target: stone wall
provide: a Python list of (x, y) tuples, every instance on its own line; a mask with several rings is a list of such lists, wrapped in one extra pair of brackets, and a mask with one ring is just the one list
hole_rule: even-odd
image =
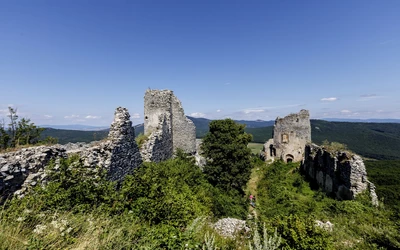
[(298, 162), (303, 160), (305, 144), (311, 142), (311, 128), (309, 111), (305, 110), (301, 110), (299, 113), (291, 114), (283, 118), (278, 117), (275, 121), (273, 134), (273, 138), (267, 141), (261, 154), (261, 157), (265, 160), (273, 160), (277, 158), (285, 161), (286, 162)]
[[(151, 133), (160, 133), (156, 130), (163, 128), (162, 124), (165, 120), (170, 126), (169, 132), (170, 131), (172, 139), (173, 150), (175, 151), (179, 148), (187, 153), (194, 154), (196, 151), (196, 135), (194, 123), (185, 116), (181, 103), (173, 93), (173, 91), (167, 90), (149, 90), (146, 91), (144, 99), (144, 113), (145, 117), (144, 126), (144, 134), (151, 137)], [(160, 139), (164, 138), (169, 138), (169, 136), (163, 135), (162, 137), (158, 136)], [(162, 147), (156, 147), (161, 150), (162, 150)], [(159, 140), (157, 140), (161, 143), (165, 143)], [(169, 148), (165, 149), (169, 151)]]
[(34, 186), (46, 179), (45, 167), (51, 159), (65, 158), (72, 154), (76, 154), (80, 155), (84, 166), (94, 169), (98, 167), (106, 169), (109, 179), (113, 181), (122, 181), (125, 175), (130, 173), (142, 163), (141, 155), (134, 139), (135, 135), (127, 108), (118, 107), (115, 112), (115, 117), (110, 129), (108, 138), (104, 141), (87, 144), (80, 143), (74, 144), (47, 146), (31, 147), (8, 153), (0, 154), (0, 201), (13, 194), (23, 196), (24, 192), (31, 186)]
[(58, 145), (53, 146), (43, 146), (27, 148), (8, 153), (0, 154), (0, 205), (3, 200), (21, 188), (25, 190), (31, 186), (34, 186), (46, 177), (44, 170), (44, 167), (48, 164), (50, 160), (59, 157), (67, 157), (66, 149)]
[(176, 96), (172, 95), (171, 102), (172, 100), (172, 111), (173, 123), (172, 127), (173, 131), (173, 143), (174, 151), (179, 148), (187, 153), (194, 154), (196, 153), (196, 128), (193, 122), (185, 116), (183, 108), (181, 103)]
[(140, 150), (143, 160), (149, 162), (158, 162), (169, 159), (173, 156), (173, 141), (170, 121), (165, 114), (164, 116), (159, 116), (159, 122), (158, 127), (155, 127), (153, 132), (149, 136), (147, 140), (142, 146)]
[(375, 191), (375, 187), (372, 183), (368, 181), (366, 169), (362, 159), (360, 156), (347, 152), (342, 151), (334, 152), (329, 152), (323, 148), (313, 144), (307, 144), (305, 148), (305, 158), (301, 166), (302, 172), (313, 181), (329, 195), (333, 195), (342, 200), (350, 200), (355, 198), (359, 194), (369, 189), (373, 204), (378, 205), (378, 200)]

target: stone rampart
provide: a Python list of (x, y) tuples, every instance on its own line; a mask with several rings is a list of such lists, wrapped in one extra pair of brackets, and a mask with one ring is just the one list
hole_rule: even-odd
[(8, 153), (0, 154), (0, 198), (3, 199), (13, 194), (23, 196), (24, 192), (31, 186), (34, 186), (46, 179), (45, 167), (51, 160), (55, 160), (59, 158), (66, 158), (70, 155), (75, 154), (79, 154), (85, 167), (96, 169), (98, 167), (106, 169), (109, 179), (113, 181), (122, 181), (125, 175), (130, 173), (142, 163), (141, 155), (134, 139), (135, 135), (127, 108), (120, 107), (116, 109), (114, 121), (111, 126), (108, 138), (104, 141), (87, 144), (80, 143), (74, 144), (46, 146), (31, 147)]
[(158, 162), (169, 159), (173, 156), (173, 140), (171, 130), (170, 120), (168, 120), (166, 116), (159, 116), (159, 123), (158, 127), (155, 127), (153, 132), (149, 136), (145, 143), (144, 143), (140, 149), (141, 154), (144, 161), (149, 162)]
[(378, 205), (378, 200), (375, 191), (375, 187), (372, 183), (368, 181), (366, 169), (362, 159), (360, 156), (344, 151), (329, 152), (322, 147), (320, 147), (314, 144), (307, 144), (305, 148), (305, 158), (301, 166), (301, 169), (304, 174), (313, 181), (328, 194), (335, 196), (339, 199), (344, 200), (352, 200), (359, 194), (364, 192), (369, 189), (373, 204)]

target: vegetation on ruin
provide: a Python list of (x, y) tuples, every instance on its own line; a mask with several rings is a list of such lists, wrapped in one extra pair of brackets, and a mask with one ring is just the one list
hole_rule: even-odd
[[(286, 164), (279, 161), (263, 167), (261, 171), (263, 176), (258, 184), (257, 210), (261, 221), (265, 222), (270, 233), (276, 228), (282, 237), (282, 244), (287, 249), (346, 249), (350, 248), (361, 249), (394, 249), (400, 247), (400, 236), (398, 232), (400, 225), (395, 219), (396, 213), (383, 204), (378, 207), (372, 206), (368, 193), (358, 196), (356, 200), (350, 201), (339, 201), (326, 196), (321, 190), (312, 190), (310, 185), (299, 172), (299, 164), (292, 163)], [(316, 227), (315, 220), (319, 220), (324, 222), (329, 221), (334, 224), (332, 233)]]
[(135, 140), (139, 148), (141, 148), (144, 143), (149, 139), (149, 135), (141, 133), (140, 133), (136, 136)]
[[(261, 249), (267, 244), (279, 244), (279, 249), (400, 249), (399, 197), (400, 161), (365, 161), (369, 178), (377, 187), (377, 193), (381, 200), (379, 208), (372, 206), (368, 193), (359, 196), (353, 201), (339, 201), (326, 196), (321, 190), (314, 190), (299, 172), (299, 164), (277, 161), (268, 165), (249, 152), (248, 144), (250, 136), (245, 133), (243, 126), (227, 120), (214, 123), (205, 145), (206, 152), (218, 159), (209, 163), (208, 170), (203, 172), (194, 162), (193, 158), (179, 151), (174, 159), (158, 163), (145, 163), (137, 169), (120, 184), (106, 180), (106, 174), (99, 169), (93, 170), (85, 168), (77, 156), (51, 163), (46, 168), (48, 176), (52, 181), (45, 186), (38, 185), (22, 198), (9, 200), (0, 209), (0, 249), (210, 249)], [(239, 233), (235, 239), (222, 238), (209, 225), (218, 219), (227, 217), (245, 219), (253, 231)], [(334, 223), (332, 232), (316, 227), (316, 220)], [(247, 197), (251, 194), (256, 195), (256, 207), (251, 208)], [(249, 164), (239, 171), (234, 162)], [(221, 186), (216, 179), (217, 175), (223, 177)], [(223, 166), (228, 161), (230, 167)]]

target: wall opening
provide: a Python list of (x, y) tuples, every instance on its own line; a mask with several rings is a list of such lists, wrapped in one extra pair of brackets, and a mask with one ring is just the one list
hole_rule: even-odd
[(281, 139), (282, 143), (288, 143), (289, 141), (289, 135), (287, 134), (282, 134), (282, 141)]
[(293, 162), (294, 158), (293, 155), (289, 154), (287, 154), (286, 157), (286, 162), (288, 163)]

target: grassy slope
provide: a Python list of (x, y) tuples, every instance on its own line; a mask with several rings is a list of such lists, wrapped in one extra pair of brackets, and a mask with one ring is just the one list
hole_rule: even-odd
[[(400, 246), (400, 239), (398, 232), (400, 225), (395, 223), (395, 215), (388, 209), (383, 207), (375, 208), (370, 204), (368, 195), (362, 195), (355, 201), (338, 201), (327, 197), (321, 192), (310, 189), (308, 184), (299, 173), (297, 165), (278, 162), (263, 168), (264, 174), (258, 184), (258, 201), (257, 208), (261, 221), (272, 227), (276, 227), (284, 239), (284, 245), (289, 245), (304, 249), (346, 249), (350, 248), (361, 249), (395, 248)], [(322, 232), (313, 226), (315, 220), (329, 221), (335, 225), (332, 233)]]
[(251, 149), (253, 154), (257, 154), (258, 155), (262, 149), (263, 148), (263, 144), (261, 143), (250, 143), (249, 142), (248, 147)]

